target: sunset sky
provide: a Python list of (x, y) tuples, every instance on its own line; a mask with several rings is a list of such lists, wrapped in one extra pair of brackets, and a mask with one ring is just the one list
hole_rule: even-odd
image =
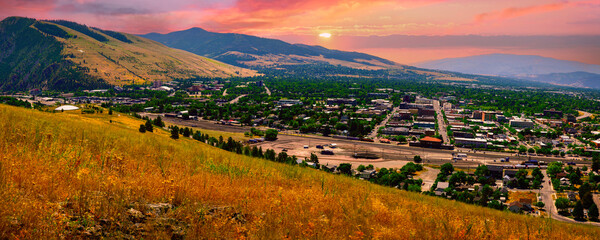
[[(448, 57), (456, 57), (489, 53), (533, 54), (596, 64), (600, 64), (600, 44), (597, 40), (600, 35), (600, 0), (503, 0), (499, 1), (477, 0), (417, 0), (401, 1), (379, 0), (280, 0), (276, 1), (260, 0), (211, 0), (205, 1), (177, 0), (1, 0), (0, 5), (0, 18), (11, 16), (24, 16), (42, 19), (64, 19), (102, 28), (136, 34), (155, 32), (164, 33), (198, 27), (211, 31), (241, 33), (281, 39), (290, 42), (322, 45), (329, 48), (367, 52), (403, 63), (410, 63)], [(423, 36), (428, 44), (406, 43), (406, 36)], [(500, 36), (537, 36), (504, 42)], [(453, 37), (460, 37), (465, 41), (444, 44)], [(330, 38), (324, 37), (323, 33), (331, 34)], [(488, 36), (483, 39), (473, 35)]]

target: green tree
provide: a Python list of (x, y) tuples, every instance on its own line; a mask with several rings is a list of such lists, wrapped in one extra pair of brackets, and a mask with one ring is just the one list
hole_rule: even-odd
[(598, 156), (597, 154), (593, 156), (592, 163), (592, 171), (596, 172), (600, 170), (600, 159), (599, 154)]
[(266, 159), (268, 160), (275, 161), (276, 157), (276, 155), (275, 151), (271, 149), (267, 149), (264, 154)]
[(416, 163), (420, 163), (422, 162), (422, 158), (418, 155), (416, 155), (413, 157), (413, 161)]
[(269, 141), (273, 141), (277, 139), (278, 131), (274, 129), (268, 129), (267, 131), (266, 129), (265, 136), (265, 140)]
[(563, 211), (569, 208), (569, 203), (570, 203), (569, 199), (562, 197), (555, 199), (555, 206), (560, 210), (558, 211)]
[(582, 201), (577, 201), (573, 209), (573, 211), (572, 213), (575, 219), (578, 220), (583, 220), (584, 216), (584, 208), (582, 203), (580, 202)]
[(317, 164), (319, 163), (318, 156), (316, 154), (312, 153), (311, 152), (310, 161), (315, 163)]
[(151, 120), (149, 119), (148, 119), (145, 124), (145, 127), (148, 132), (153, 132), (153, 125)]
[(366, 168), (365, 166), (361, 164), (361, 166), (360, 164), (357, 168), (357, 171), (361, 172), (367, 169)]
[(553, 176), (563, 171), (563, 168), (562, 163), (557, 162), (553, 162), (549, 164), (547, 168), (547, 174), (551, 176)]
[(144, 124), (140, 124), (139, 132), (144, 133), (146, 132), (146, 129)]
[(155, 125), (162, 128), (163, 127), (165, 126), (164, 122), (162, 120), (161, 116), (157, 116), (157, 118), (153, 120), (154, 125)]
[(179, 128), (177, 126), (173, 126), (171, 129), (171, 138), (174, 139), (178, 139), (179, 137)]
[(113, 111), (112, 108), (109, 108), (109, 112), (108, 113), (109, 115), (113, 115)]
[(277, 156), (276, 160), (277, 162), (281, 162), (282, 163), (287, 161), (288, 156), (286, 152), (280, 152)]
[(518, 149), (519, 153), (523, 153), (527, 152), (527, 147), (523, 145), (520, 145)]
[(597, 221), (599, 216), (599, 213), (597, 205), (593, 203), (588, 210), (588, 216), (590, 220)]
[(542, 181), (541, 180), (543, 179), (543, 175), (540, 169), (541, 168), (534, 168), (532, 171), (532, 177), (533, 175), (534, 179)]
[(452, 174), (450, 173), (454, 172), (454, 168), (452, 164), (448, 163), (446, 163), (442, 165), (440, 170), (442, 174), (447, 175), (445, 176)]
[(581, 185), (579, 189), (579, 196), (583, 205), (584, 208), (590, 208), (593, 203), (594, 205), (593, 198), (592, 188), (591, 185), (587, 182)]
[(337, 170), (341, 173), (347, 175), (351, 175), (352, 165), (349, 163), (342, 163), (338, 166)]

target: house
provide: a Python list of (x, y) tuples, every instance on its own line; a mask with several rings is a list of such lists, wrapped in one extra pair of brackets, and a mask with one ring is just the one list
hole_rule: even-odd
[(577, 201), (577, 199), (578, 193), (576, 192), (568, 192), (567, 195), (570, 201)]
[(560, 178), (560, 184), (563, 185), (567, 186), (570, 185), (570, 180), (568, 178), (564, 177), (562, 178)]
[(505, 175), (503, 178), (503, 185), (505, 186), (509, 185), (509, 183), (516, 181), (516, 178), (512, 177), (508, 175)]
[(321, 165), (321, 169), (332, 172), (335, 172), (337, 168), (337, 166), (335, 165), (330, 165), (326, 164), (328, 165)]
[(444, 194), (445, 193), (445, 189), (449, 187), (449, 182), (439, 182), (438, 181), (437, 186), (435, 190), (434, 189), (435, 195), (440, 196)]
[(491, 165), (487, 165), (487, 167), (490, 173), (491, 177), (498, 179), (502, 178), (503, 168), (503, 166)]
[(367, 180), (375, 176), (376, 174), (376, 170), (364, 170), (358, 173), (360, 178), (362, 179), (366, 179)]
[(519, 200), (520, 201), (516, 201), (509, 204), (509, 210), (516, 213), (519, 213), (523, 211), (531, 211), (532, 209), (531, 205), (532, 204), (524, 203)]

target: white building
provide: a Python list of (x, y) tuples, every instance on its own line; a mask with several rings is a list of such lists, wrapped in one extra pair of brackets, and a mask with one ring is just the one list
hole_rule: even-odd
[(460, 146), (470, 146), (478, 148), (486, 148), (487, 146), (487, 140), (480, 138), (455, 138), (455, 145)]

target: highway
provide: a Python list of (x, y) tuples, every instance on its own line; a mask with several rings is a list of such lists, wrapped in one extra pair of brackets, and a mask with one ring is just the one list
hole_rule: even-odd
[[(470, 149), (462, 148), (457, 148), (453, 150), (413, 147), (406, 145), (387, 144), (374, 142), (369, 142), (328, 137), (304, 134), (288, 134), (280, 132), (279, 139), (291, 142), (307, 142), (313, 140), (320, 140), (325, 142), (341, 144), (347, 144), (372, 148), (376, 148), (385, 153), (386, 160), (398, 160), (410, 158), (415, 155), (420, 155), (426, 163), (437, 164), (442, 164), (446, 162), (451, 162), (455, 165), (460, 166), (475, 166), (482, 164), (514, 165), (526, 160), (533, 159), (549, 162), (556, 161), (572, 161), (578, 164), (589, 164), (589, 161), (575, 160), (559, 157), (532, 156), (520, 155), (513, 153), (482, 151), (474, 151)], [(163, 117), (163, 121), (179, 125), (204, 129), (228, 132), (234, 132), (241, 133), (249, 131), (250, 127), (246, 127), (216, 124), (216, 121), (200, 120), (183, 120), (176, 118)], [(457, 152), (468, 153), (468, 161), (452, 161), (452, 154)], [(506, 163), (494, 162), (494, 160), (506, 157), (510, 157), (511, 163)], [(159, 114), (143, 113), (142, 116), (147, 116), (153, 119)]]

